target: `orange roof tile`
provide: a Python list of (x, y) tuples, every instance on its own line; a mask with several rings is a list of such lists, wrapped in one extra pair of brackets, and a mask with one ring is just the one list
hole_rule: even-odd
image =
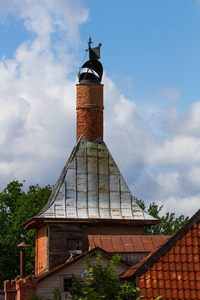
[(200, 245), (200, 209), (187, 223), (168, 240), (137, 264), (132, 267), (121, 276), (121, 278), (137, 277), (137, 283), (145, 300), (152, 300), (161, 295), (164, 300), (171, 300), (175, 299), (186, 300), (200, 299), (200, 257), (199, 253)]
[(97, 246), (102, 248), (106, 251), (111, 253), (115, 253), (117, 252), (121, 253), (128, 252), (145, 252), (149, 253), (151, 252), (157, 247), (164, 243), (171, 236), (165, 235), (160, 235), (156, 236), (150, 235), (125, 235), (127, 236), (121, 235), (88, 235), (89, 245), (89, 249), (91, 249), (97, 247)]

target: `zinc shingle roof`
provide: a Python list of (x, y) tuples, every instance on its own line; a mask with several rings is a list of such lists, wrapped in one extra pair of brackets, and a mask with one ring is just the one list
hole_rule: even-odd
[[(72, 152), (58, 180), (46, 205), (40, 213), (32, 219), (51, 219), (74, 220), (114, 220), (133, 221), (153, 224), (157, 223), (157, 220), (142, 210), (137, 204), (123, 177), (120, 172), (118, 167), (101, 137), (91, 143), (82, 136), (77, 143)], [(29, 220), (26, 225), (28, 227), (32, 220)]]

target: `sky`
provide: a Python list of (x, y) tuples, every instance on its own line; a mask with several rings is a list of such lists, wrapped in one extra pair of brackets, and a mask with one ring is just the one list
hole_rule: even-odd
[(145, 201), (147, 206), (154, 201), (158, 205), (163, 205), (162, 214), (175, 211), (177, 216), (182, 214), (192, 216), (200, 207), (200, 0), (126, 0), (122, 1), (106, 0), (97, 1), (85, 0), (0, 0), (0, 176), (0, 187), (2, 191), (11, 180), (24, 181), (25, 190), (29, 185), (36, 184), (42, 186), (55, 184), (76, 142), (76, 94), (77, 74), (86, 53), (88, 38), (92, 37), (94, 47), (101, 43), (101, 60), (104, 70), (103, 80), (104, 88), (104, 140), (121, 171), (134, 196)]

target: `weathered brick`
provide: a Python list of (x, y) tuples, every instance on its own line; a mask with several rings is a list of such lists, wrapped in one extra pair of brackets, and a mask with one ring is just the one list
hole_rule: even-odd
[(103, 137), (103, 108), (104, 110), (103, 101), (103, 84), (78, 84), (77, 87), (77, 108), (76, 106), (77, 112), (77, 141), (82, 134), (88, 141), (93, 141), (99, 137)]
[(31, 293), (35, 293), (37, 289), (37, 281), (36, 277), (32, 276), (30, 276), (26, 278), (20, 278), (20, 276), (19, 276), (14, 280), (10, 281), (6, 281), (4, 282), (5, 300), (29, 300), (30, 298)]
[(39, 274), (40, 273), (45, 270), (46, 266), (46, 242), (47, 228), (45, 225), (44, 227), (38, 228), (36, 234), (35, 260), (35, 275)]

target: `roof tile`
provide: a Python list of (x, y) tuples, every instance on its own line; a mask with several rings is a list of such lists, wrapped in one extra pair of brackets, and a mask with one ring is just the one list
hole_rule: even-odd
[(189, 250), (187, 256), (187, 261), (188, 263), (192, 263), (193, 261), (193, 256), (191, 252)]
[(195, 290), (196, 289), (196, 285), (195, 281), (189, 281), (189, 284), (190, 290)]
[(157, 293), (159, 292), (155, 289), (153, 291), (153, 299), (155, 299), (159, 296), (161, 296)]
[[(178, 299), (178, 293), (177, 288), (173, 289), (172, 287), (172, 299)], [(164, 293), (163, 294), (164, 296)]]
[(190, 293), (189, 289), (186, 289), (184, 292), (185, 299), (190, 299)]
[(181, 267), (183, 272), (189, 269), (188, 268), (187, 262), (185, 262), (181, 264)]
[(187, 262), (187, 254), (185, 253), (180, 256), (181, 262), (183, 264)]
[(189, 265), (186, 261), (187, 264), (188, 272), (192, 272), (194, 267), (193, 264), (189, 263)]
[(162, 280), (163, 280), (163, 272), (161, 271), (157, 271), (157, 278), (159, 282)]
[(194, 270), (195, 268), (197, 269), (193, 271), (195, 271), (195, 277), (196, 279), (199, 283), (200, 286), (200, 271), (199, 264), (195, 264), (194, 267), (195, 267)]
[(158, 288), (159, 290), (163, 288), (164, 286), (164, 279), (163, 278), (160, 280), (158, 280)]
[[(198, 288), (196, 290), (197, 299), (200, 299), (200, 290), (198, 285)], [(199, 283), (198, 284), (199, 286)]]
[(171, 281), (176, 280), (176, 271), (174, 270), (175, 271), (170, 271), (170, 277)]
[(184, 299), (184, 297), (183, 288), (179, 289), (178, 290), (178, 299)]
[(151, 288), (150, 288), (148, 289), (147, 290), (147, 294), (150, 299), (153, 299), (153, 293)]
[[(176, 236), (171, 238), (156, 250), (155, 250), (139, 263), (132, 268), (121, 277), (125, 278), (129, 276), (125, 275), (133, 276), (135, 274), (142, 274), (137, 276), (138, 285), (141, 289), (143, 295), (145, 295), (145, 300), (151, 300), (160, 295), (162, 296), (164, 300), (174, 300), (172, 299), (189, 300), (200, 299), (200, 256), (199, 252), (200, 246), (200, 219), (197, 224), (189, 228), (188, 222), (185, 228), (189, 230), (184, 236), (180, 234), (179, 240)], [(162, 249), (169, 249), (164, 252), (159, 256), (159, 252)], [(175, 240), (174, 244), (170, 241), (174, 238)], [(196, 216), (199, 218), (200, 210)]]
[(172, 297), (171, 289), (169, 288), (167, 289), (166, 290), (166, 298), (169, 299)]
[[(164, 286), (166, 290), (170, 289), (171, 285), (171, 283), (169, 279), (169, 276), (168, 278), (165, 276)], [(165, 273), (165, 275), (166, 275), (166, 274)], [(169, 275), (169, 274), (168, 273), (168, 275)]]
[[(193, 299), (198, 299), (198, 298), (196, 298), (197, 297), (197, 294), (195, 289), (190, 291), (190, 296), (191, 298), (190, 299), (193, 300)], [(199, 299), (200, 299), (200, 298)]]

